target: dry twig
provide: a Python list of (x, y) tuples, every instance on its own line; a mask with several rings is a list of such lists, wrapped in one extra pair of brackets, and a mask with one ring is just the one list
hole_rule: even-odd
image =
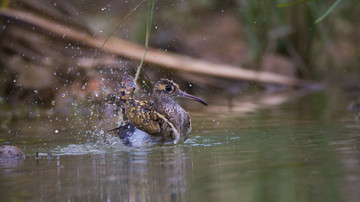
[[(310, 82), (294, 78), (284, 76), (268, 72), (250, 70), (224, 64), (217, 64), (177, 54), (149, 48), (145, 61), (147, 63), (155, 64), (164, 68), (168, 68), (185, 72), (225, 78), (260, 82), (265, 83), (279, 84), (291, 86), (305, 86), (311, 83)], [(50, 21), (35, 15), (9, 9), (0, 9), (0, 17), (28, 23), (54, 35), (62, 37), (68, 40), (76, 41), (93, 48), (100, 48), (104, 43), (105, 39), (98, 37), (89, 36), (86, 32), (80, 31), (60, 24), (56, 24)], [(116, 37), (111, 37), (108, 42), (104, 45), (103, 50), (106, 52), (128, 58), (138, 60), (142, 59), (145, 47)]]

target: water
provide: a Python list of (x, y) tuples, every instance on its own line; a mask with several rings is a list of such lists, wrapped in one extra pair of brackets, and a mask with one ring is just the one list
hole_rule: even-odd
[[(99, 137), (83, 141), (79, 136), (77, 129), (61, 129), (61, 124), (66, 128), (66, 122), (58, 123), (54, 126), (43, 127), (41, 121), (18, 123), (11, 130), (16, 131), (16, 127), (22, 126), (17, 135), (9, 137), (7, 131), (2, 130), (0, 137), (2, 145), (12, 143), (23, 149), (28, 156), (24, 162), (0, 164), (0, 191), (1, 201), (21, 201), (25, 200), (36, 201), (95, 201), (100, 200), (105, 201), (357, 201), (360, 196), (358, 189), (360, 185), (360, 123), (354, 120), (354, 115), (345, 110), (349, 100), (345, 95), (338, 92), (321, 91), (308, 94), (299, 91), (291, 94), (261, 95), (232, 99), (233, 108), (229, 109), (226, 101), (210, 97), (210, 106), (192, 113), (193, 128), (192, 137), (183, 144), (140, 148), (123, 147), (116, 137), (109, 136), (106, 142)], [(39, 159), (34, 158), (37, 150), (43, 156)], [(48, 152), (52, 153), (52, 158), (45, 157)], [(33, 125), (30, 129), (21, 125)], [(55, 135), (54, 127), (60, 131)]]

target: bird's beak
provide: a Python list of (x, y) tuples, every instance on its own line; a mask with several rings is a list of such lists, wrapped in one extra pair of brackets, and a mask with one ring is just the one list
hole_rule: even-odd
[(197, 101), (207, 106), (208, 104), (202, 99), (198, 97), (194, 96), (190, 94), (184, 93), (186, 92), (182, 92), (181, 91), (180, 96), (186, 98), (196, 101)]

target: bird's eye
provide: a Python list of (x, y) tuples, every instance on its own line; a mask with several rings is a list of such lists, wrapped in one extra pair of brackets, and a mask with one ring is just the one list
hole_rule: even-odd
[(172, 87), (168, 85), (165, 87), (166, 92), (167, 91), (168, 92), (172, 91)]

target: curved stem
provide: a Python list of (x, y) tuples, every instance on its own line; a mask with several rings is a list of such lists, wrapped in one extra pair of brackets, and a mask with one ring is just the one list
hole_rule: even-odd
[(139, 76), (141, 71), (146, 54), (149, 47), (149, 41), (152, 24), (153, 14), (154, 8), (154, 4), (155, 6), (154, 0), (149, 0), (148, 3), (148, 10), (147, 21), (146, 32), (145, 45), (145, 49), (144, 54), (142, 58), (141, 62), (137, 69), (137, 71), (135, 77), (135, 82), (137, 82)]

